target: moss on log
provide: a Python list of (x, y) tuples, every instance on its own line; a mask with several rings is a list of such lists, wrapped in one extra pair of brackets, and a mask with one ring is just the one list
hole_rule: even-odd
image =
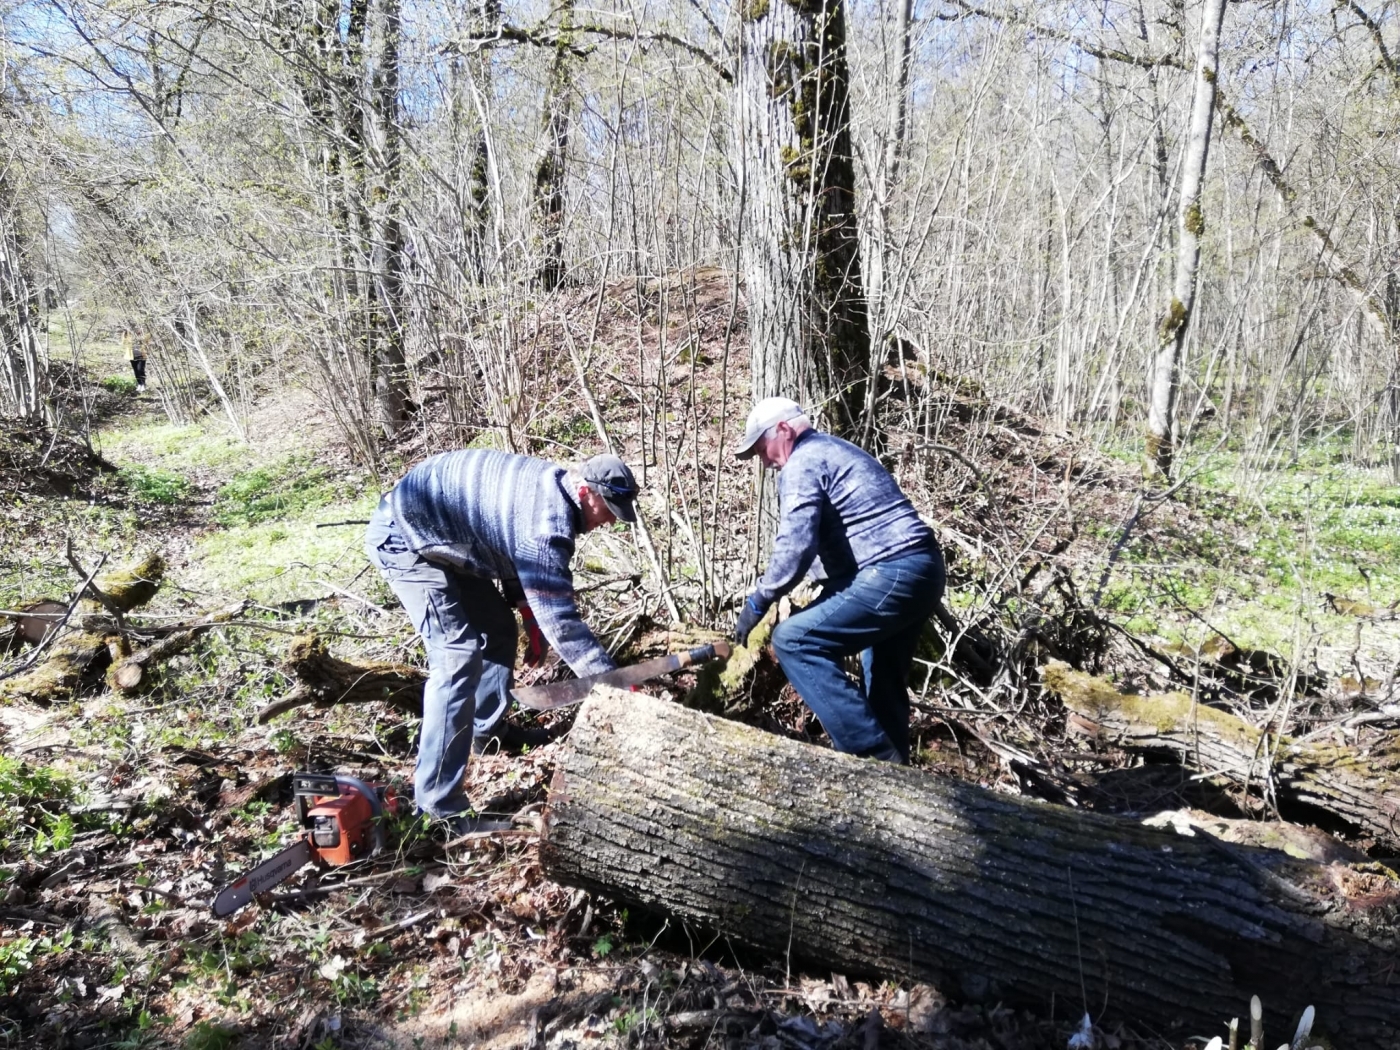
[(930, 982), (951, 994), (1048, 1008), (1055, 1002), (1106, 1004), (1107, 1017), (1177, 1033), (1210, 1031), (1262, 994), (1273, 1031), (1308, 1004), (1316, 1005), (1320, 1028), (1352, 1050), (1393, 1050), (1400, 1042), (1400, 1004), (1393, 957), (1400, 938), (1400, 878), (1378, 865), (1319, 864), (1200, 836), (1186, 837), (1131, 822), (996, 794), (966, 783), (820, 749), (637, 694), (599, 688), (583, 705), (551, 785), (541, 856), (547, 873), (558, 880), (700, 924), (779, 956), (845, 972)]
[[(95, 630), (82, 629), (60, 636), (31, 670), (0, 684), (0, 702), (20, 701), (48, 705), (66, 700), (85, 682), (105, 669), (112, 660), (113, 636)], [(150, 601), (162, 582), (165, 565), (161, 555), (152, 553), (131, 566), (110, 572), (95, 579), (94, 585), (120, 612), (128, 612)], [(84, 626), (111, 623), (115, 628), (115, 621), (97, 600), (83, 599), (75, 612), (76, 621)]]
[(1041, 670), (1044, 687), (1059, 696), (1072, 715), (1070, 728), (1115, 746), (1172, 751), (1188, 766), (1229, 778), (1240, 784), (1259, 783), (1267, 772), (1272, 775), (1278, 797), (1325, 808), (1393, 849), (1400, 845), (1400, 739), (1393, 733), (1378, 734), (1368, 745), (1356, 747), (1301, 742), (1251, 725), (1229, 713), (1194, 701), (1181, 692), (1145, 696), (1123, 693), (1105, 679), (1074, 670), (1061, 662), (1051, 662)]

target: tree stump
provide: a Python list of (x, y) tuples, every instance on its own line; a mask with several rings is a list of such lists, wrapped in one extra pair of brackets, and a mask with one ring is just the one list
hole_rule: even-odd
[[(1185, 692), (1144, 696), (1121, 693), (1109, 682), (1053, 661), (1041, 670), (1045, 687), (1058, 695), (1073, 716), (1070, 729), (1119, 747), (1172, 751), (1188, 766), (1226, 777), (1240, 784), (1257, 783), (1271, 773), (1278, 796), (1326, 809), (1393, 849), (1400, 846), (1400, 735), (1389, 733), (1377, 736), (1369, 748), (1302, 743), (1253, 726), (1227, 712), (1194, 702)], [(1271, 753), (1274, 762), (1264, 764)]]
[(1257, 993), (1264, 997), (1272, 1031), (1312, 1003), (1324, 1028), (1349, 1050), (1393, 1050), (1400, 1042), (1400, 979), (1394, 960), (1400, 924), (1400, 878), (1378, 865), (1316, 864), (1279, 853), (1146, 828), (1136, 823), (996, 794), (969, 784), (820, 749), (637, 694), (599, 688), (583, 706), (553, 780), (541, 854), (546, 871), (557, 880), (695, 922), (775, 954), (844, 972), (935, 983), (953, 995), (1093, 1012), (1162, 1030), (1215, 1032)]

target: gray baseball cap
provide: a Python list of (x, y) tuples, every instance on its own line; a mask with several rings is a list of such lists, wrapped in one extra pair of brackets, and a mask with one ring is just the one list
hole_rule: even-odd
[(589, 459), (584, 465), (582, 471), (583, 479), (601, 498), (618, 519), (632, 524), (637, 520), (635, 501), (639, 487), (632, 472), (620, 458), (611, 454), (602, 454)]

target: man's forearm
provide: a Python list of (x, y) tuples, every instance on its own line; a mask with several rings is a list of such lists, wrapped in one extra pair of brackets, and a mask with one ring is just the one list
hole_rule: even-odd
[(603, 673), (613, 669), (616, 665), (588, 626), (582, 619), (571, 593), (566, 597), (557, 593), (526, 590), (526, 596), (541, 631), (545, 638), (576, 675), (580, 677)]

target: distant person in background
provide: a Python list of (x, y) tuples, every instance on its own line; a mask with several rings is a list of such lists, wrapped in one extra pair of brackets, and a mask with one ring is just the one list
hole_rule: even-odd
[(146, 390), (146, 357), (144, 347), (139, 339), (128, 329), (123, 331), (121, 341), (126, 358), (131, 364), (136, 384), (136, 391), (140, 393)]
[[(908, 762), (910, 705), (906, 679), (921, 632), (944, 591), (946, 569), (937, 540), (890, 474), (877, 460), (851, 443), (814, 429), (800, 405), (784, 397), (761, 399), (751, 411), (736, 456), (741, 459), (757, 455), (766, 467), (778, 470), (779, 526), (767, 569), (743, 604), (735, 629), (734, 639), (743, 646), (770, 606), (810, 573), (823, 587), (819, 598), (778, 625), (771, 636), (774, 652), (791, 685), (818, 718), (836, 750), (898, 763)], [(862, 673), (859, 683), (845, 672), (845, 657), (860, 653)]]
[(427, 652), (428, 673), (413, 793), (419, 810), (446, 822), (452, 834), (509, 826), (479, 816), (462, 786), (475, 735), (485, 733), (505, 715), (516, 657), (517, 629), (512, 607), (520, 613), (527, 633), (526, 663), (538, 664), (550, 644), (579, 677), (611, 671), (616, 665), (578, 613), (570, 565), (577, 535), (619, 520), (635, 523), (638, 487), (630, 469), (616, 455), (598, 455), (575, 470), (540, 459), (491, 450), (471, 449), (438, 454), (413, 467), (381, 501), (369, 524), (365, 550), (402, 603)]

